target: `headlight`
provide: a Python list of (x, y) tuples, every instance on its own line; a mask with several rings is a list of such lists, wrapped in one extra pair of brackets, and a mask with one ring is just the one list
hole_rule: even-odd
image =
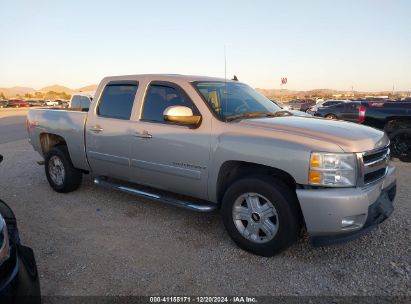
[(327, 153), (313, 152), (311, 154), (308, 181), (310, 185), (334, 187), (350, 187), (356, 185), (356, 156), (352, 153)]
[(0, 266), (10, 257), (10, 253), (9, 242), (7, 227), (5, 222), (3, 218), (0, 213)]

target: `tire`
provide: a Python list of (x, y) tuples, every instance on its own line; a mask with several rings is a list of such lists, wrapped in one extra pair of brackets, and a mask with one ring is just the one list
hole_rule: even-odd
[(327, 114), (325, 117), (326, 119), (335, 120), (337, 119), (336, 115), (332, 114)]
[[(282, 181), (272, 177), (266, 176), (255, 176), (241, 179), (233, 183), (227, 190), (224, 195), (221, 210), (225, 227), (232, 240), (241, 248), (255, 254), (268, 257), (279, 253), (287, 248), (297, 241), (301, 227), (301, 214), (295, 193)], [(267, 209), (270, 202), (273, 207), (274, 216), (269, 218), (271, 227), (276, 226), (275, 233), (271, 233), (271, 237), (261, 229), (256, 229), (257, 233), (253, 235), (246, 232), (253, 229), (253, 225), (265, 226), (264, 225), (268, 217), (263, 217), (264, 212), (259, 213), (255, 211), (250, 217), (246, 216), (247, 220), (239, 220), (234, 213), (238, 210), (244, 211), (245, 205), (250, 209), (247, 199), (253, 200), (257, 196), (258, 198), (258, 204), (262, 210)], [(244, 201), (239, 208), (239, 204), (242, 200), (245, 195)], [(243, 212), (239, 217), (243, 218)], [(256, 212), (258, 216), (254, 216)], [(243, 228), (243, 232), (239, 231)], [(248, 237), (243, 235), (248, 234)]]
[(390, 146), (391, 154), (392, 156), (397, 158), (404, 162), (411, 162), (411, 130), (409, 129), (397, 129), (389, 135), (390, 141)]
[(40, 304), (41, 300), (40, 295), (41, 295), (39, 277), (33, 251), (31, 248), (23, 246), (18, 246), (18, 255), (19, 269), (16, 277), (13, 282), (13, 290), (15, 301), (14, 303), (29, 304)]
[(45, 172), (49, 183), (52, 188), (57, 192), (62, 193), (66, 193), (71, 192), (79, 188), (81, 184), (82, 180), (82, 172), (74, 167), (71, 161), (67, 147), (68, 146), (56, 146), (50, 150), (47, 154), (45, 158)]

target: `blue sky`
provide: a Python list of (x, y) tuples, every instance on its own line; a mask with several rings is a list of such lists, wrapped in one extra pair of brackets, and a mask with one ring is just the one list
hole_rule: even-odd
[(37, 88), (57, 83), (74, 88), (99, 82), (103, 76), (148, 73), (176, 73), (215, 76), (224, 76), (224, 44), (227, 49), (227, 76), (237, 75), (240, 80), (259, 88), (279, 88), (280, 78), (284, 76), (288, 77), (287, 88), (304, 90), (316, 88), (329, 88), (350, 90), (352, 85), (357, 90), (390, 90), (394, 84), (396, 90), (411, 90), (411, 0), (379, 0), (336, 1), (328, 0), (292, 1), (232, 0), (208, 1), (125, 1), (121, 0), (113, 1), (39, 1), (0, 0), (0, 87), (19, 85)]

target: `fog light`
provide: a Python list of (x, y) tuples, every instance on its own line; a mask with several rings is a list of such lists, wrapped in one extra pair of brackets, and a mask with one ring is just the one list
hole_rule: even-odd
[(355, 221), (355, 219), (349, 218), (344, 218), (342, 221), (341, 225), (343, 228), (346, 227), (354, 225)]
[(364, 214), (359, 214), (361, 215), (350, 216), (343, 218), (341, 222), (341, 227), (344, 228), (357, 228), (361, 227), (364, 223), (366, 218), (366, 215)]

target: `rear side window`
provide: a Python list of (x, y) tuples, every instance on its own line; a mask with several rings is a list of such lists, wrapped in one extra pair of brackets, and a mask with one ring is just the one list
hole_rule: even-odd
[(129, 120), (130, 118), (133, 105), (138, 86), (138, 82), (110, 82), (104, 89), (98, 106), (97, 113), (100, 116), (119, 119)]
[(360, 106), (360, 104), (356, 103), (349, 103), (345, 105), (345, 109), (347, 112), (354, 113), (358, 111)]

